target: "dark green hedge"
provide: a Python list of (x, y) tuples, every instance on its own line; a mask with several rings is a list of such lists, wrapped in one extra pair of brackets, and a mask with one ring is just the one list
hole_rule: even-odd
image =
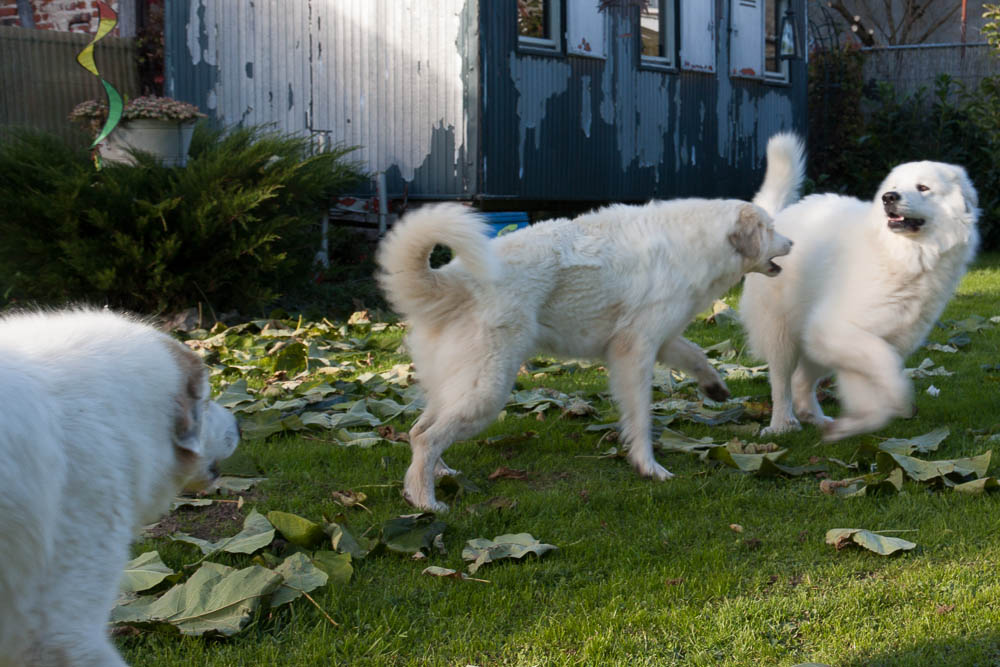
[(919, 160), (933, 160), (959, 164), (966, 168), (978, 191), (982, 212), (980, 228), (984, 249), (1000, 249), (1000, 76), (986, 77), (977, 86), (967, 88), (946, 75), (937, 77), (933, 90), (922, 89), (913, 95), (899, 95), (889, 83), (864, 82), (862, 74), (863, 55), (857, 49), (822, 51), (811, 56), (809, 94), (810, 107), (809, 174), (818, 191), (836, 191), (867, 199), (873, 196), (877, 187), (892, 168), (900, 163)]
[(244, 313), (258, 312), (284, 292), (310, 280), (312, 259), (319, 244), (318, 221), (331, 196), (358, 181), (362, 174), (346, 157), (349, 147), (312, 155), (309, 140), (250, 127), (221, 132), (201, 124), (196, 128), (186, 168), (163, 168), (151, 156), (138, 154), (136, 166), (108, 164), (98, 171), (84, 148), (71, 146), (54, 136), (27, 131), (15, 132), (0, 144), (0, 293), (14, 300), (50, 304), (79, 300), (157, 314), (202, 303), (218, 312), (236, 308)]

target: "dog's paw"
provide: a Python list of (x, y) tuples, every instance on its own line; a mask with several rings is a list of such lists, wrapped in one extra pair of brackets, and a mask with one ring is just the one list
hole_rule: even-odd
[(407, 503), (416, 508), (424, 511), (438, 513), (446, 513), (450, 509), (448, 505), (433, 498), (418, 498), (404, 490), (401, 495)]
[(436, 478), (439, 478), (447, 476), (456, 476), (460, 474), (460, 471), (452, 468), (445, 463), (442, 459), (439, 459), (435, 466), (434, 474)]
[(821, 430), (825, 428), (834, 421), (833, 418), (820, 414), (822, 415), (810, 415), (800, 416), (801, 421), (811, 424), (821, 429)]
[(825, 442), (835, 442), (854, 435), (864, 432), (864, 429), (858, 428), (855, 421), (848, 418), (841, 418), (829, 422), (821, 427), (822, 439)]
[(802, 427), (798, 419), (793, 418), (776, 424), (774, 423), (760, 431), (760, 436), (770, 436), (793, 432), (800, 431)]
[(421, 509), (438, 514), (447, 513), (450, 509), (449, 505), (445, 503), (438, 501), (434, 501), (423, 508), (422, 506)]
[(635, 465), (636, 470), (641, 476), (658, 480), (663, 481), (673, 478), (675, 475), (655, 461), (650, 461), (639, 465)]
[(721, 382), (714, 382), (712, 383), (701, 387), (701, 391), (709, 398), (714, 401), (719, 402), (727, 400), (731, 395), (731, 394), (727, 387)]

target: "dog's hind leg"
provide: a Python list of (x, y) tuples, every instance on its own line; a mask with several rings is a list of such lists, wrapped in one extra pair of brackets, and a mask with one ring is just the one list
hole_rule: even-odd
[[(429, 409), (424, 412), (411, 429), (410, 434), (411, 439), (418, 436), (429, 428), (432, 424), (434, 420), (433, 414)], [(434, 467), (434, 477), (438, 478), (451, 475), (452, 476), (459, 474), (459, 471), (450, 467), (439, 457)]]
[(434, 476), (437, 478), (448, 476), (454, 476), (460, 474), (460, 471), (450, 467), (439, 457), (434, 469)]
[(453, 423), (439, 414), (427, 428), (420, 430), (412, 429), (410, 434), (411, 460), (404, 479), (403, 497), (408, 502), (419, 509), (436, 512), (446, 512), (449, 506), (436, 500), (434, 491), (435, 475), (435, 468), (443, 452), (456, 438), (458, 423)]
[(521, 360), (497, 359), (475, 368), (471, 365), (455, 375), (447, 388), (447, 396), (437, 396), (433, 402), (434, 407), (430, 417), (422, 417), (410, 432), (412, 459), (404, 480), (404, 498), (414, 506), (428, 511), (445, 512), (449, 507), (436, 499), (434, 487), (437, 471), (447, 467), (441, 459), (443, 452), (454, 442), (475, 436), (494, 420), (506, 402)]
[(830, 417), (825, 416), (816, 396), (816, 389), (819, 381), (830, 373), (828, 369), (802, 356), (792, 377), (792, 393), (796, 416), (801, 420), (823, 428), (829, 423), (833, 421)]
[(723, 401), (730, 397), (730, 393), (723, 380), (709, 362), (704, 352), (700, 347), (681, 336), (677, 336), (664, 343), (658, 350), (657, 359), (666, 366), (679, 369), (695, 378), (702, 392), (711, 399), (717, 401)]
[(610, 389), (620, 411), (623, 440), (629, 447), (627, 459), (640, 475), (661, 480), (670, 479), (674, 475), (656, 461), (653, 455), (650, 426), (652, 368), (655, 361), (656, 347), (627, 332), (623, 332), (614, 336), (609, 344), (606, 356), (608, 363)]

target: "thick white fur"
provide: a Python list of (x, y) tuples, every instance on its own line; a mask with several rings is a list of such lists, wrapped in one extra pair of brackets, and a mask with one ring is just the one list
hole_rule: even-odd
[[(456, 204), (425, 207), (405, 217), (382, 242), (379, 252), (380, 282), (391, 304), (410, 321), (409, 347), (429, 404), (410, 432), (413, 459), (405, 477), (404, 494), (415, 507), (442, 512), (448, 507), (434, 498), (434, 478), (451, 470), (439, 457), (455, 441), (472, 437), (490, 423), (504, 406), (521, 363), (536, 350), (577, 357), (602, 357), (608, 361), (611, 391), (619, 406), (629, 460), (640, 474), (666, 480), (672, 475), (653, 458), (649, 420), (651, 375), (655, 360), (689, 371), (708, 395), (723, 399), (729, 392), (700, 349), (680, 336), (689, 320), (748, 272), (774, 270), (770, 258), (787, 253), (791, 242), (773, 232), (769, 215), (754, 205), (738, 201), (682, 200), (635, 206), (616, 205), (573, 219), (551, 220), (489, 241), (485, 226), (473, 211)], [(430, 269), (428, 255), (436, 243), (451, 247), (455, 259), (439, 269)]]
[(214, 463), (234, 452), (239, 436), (233, 415), (208, 399), (207, 373), (192, 351), (147, 324), (108, 311), (70, 310), (9, 315), (0, 319), (0, 537), (0, 663), (3, 667), (108, 666), (125, 664), (109, 640), (106, 623), (129, 552), (130, 541), (140, 527), (157, 519), (183, 484), (208, 482)]
[[(768, 434), (800, 429), (800, 420), (819, 425), (828, 441), (879, 429), (895, 416), (910, 416), (913, 411), (911, 384), (903, 373), (903, 359), (921, 344), (953, 293), (977, 248), (977, 194), (962, 167), (927, 161), (899, 165), (885, 178), (872, 202), (830, 194), (810, 196), (785, 209), (773, 207), (796, 200), (804, 174), (801, 143), (785, 134), (769, 143), (767, 176), (755, 201), (774, 215), (777, 230), (795, 241), (795, 251), (784, 261), (782, 274), (771, 281), (748, 275), (740, 309), (752, 348), (769, 363), (773, 412)], [(815, 397), (816, 382), (836, 372), (843, 415), (834, 421), (824, 415)], [(925, 220), (918, 229), (892, 229), (883, 196), (889, 201), (898, 196), (894, 216)]]

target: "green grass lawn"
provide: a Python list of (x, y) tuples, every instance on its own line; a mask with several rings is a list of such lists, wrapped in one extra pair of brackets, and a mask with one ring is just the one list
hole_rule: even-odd
[[(541, 420), (510, 411), (479, 438), (535, 431), (537, 438), (496, 444), (456, 443), (444, 457), (482, 490), (452, 498), (443, 542), (448, 550), (418, 561), (390, 552), (355, 561), (350, 584), (315, 591), (312, 597), (339, 624), (336, 628), (304, 600), (257, 616), (243, 632), (227, 640), (182, 637), (158, 631), (124, 635), (118, 641), (129, 664), (155, 666), (388, 664), (477, 665), (627, 664), (632, 665), (792, 665), (809, 661), (834, 665), (967, 665), (1000, 663), (999, 495), (964, 495), (907, 481), (897, 496), (842, 498), (822, 494), (817, 477), (759, 478), (682, 453), (657, 452), (657, 459), (678, 476), (666, 483), (639, 479), (621, 458), (598, 457), (612, 445), (586, 426), (616, 419), (607, 397), (598, 400), (599, 415), (564, 419), (553, 409)], [(284, 510), (317, 520), (343, 513), (358, 532), (413, 510), (400, 497), (400, 483), (410, 456), (406, 443), (384, 443), (368, 449), (342, 447), (316, 433), (245, 442), (241, 447), (269, 478), (247, 496), (242, 512)], [(906, 363), (912, 368), (927, 356), (955, 375), (914, 380), (919, 416), (895, 421), (879, 433), (825, 445), (813, 427), (774, 440), (790, 450), (782, 462), (797, 465), (834, 457), (849, 462), (860, 445), (891, 437), (912, 437), (946, 425), (952, 433), (928, 459), (974, 456), (991, 448), (968, 431), (1000, 424), (999, 373), (981, 367), (1000, 363), (1000, 324), (969, 335), (970, 343), (954, 354), (919, 349)], [(462, 549), (468, 539), (522, 532), (559, 547), (543, 557), (489, 564), (475, 574), (489, 584), (421, 575), (427, 564), (463, 570)], [(981, 257), (941, 320), (1000, 316), (1000, 255)], [(823, 542), (827, 529), (870, 528), (916, 542), (916, 549), (887, 557), (857, 548), (838, 551)], [(605, 391), (606, 377), (600, 368), (559, 375), (521, 376), (518, 385), (592, 394)], [(708, 324), (702, 319), (690, 326), (688, 336), (705, 346), (730, 338), (741, 351), (740, 364), (758, 363), (742, 354), (743, 336), (736, 324)], [(135, 553), (156, 548), (174, 569), (198, 559), (194, 549), (159, 537), (136, 545)], [(747, 433), (677, 421), (670, 428), (722, 442)], [(734, 396), (770, 396), (766, 380), (728, 381)], [(367, 493), (366, 510), (338, 506), (330, 492), (349, 489)], [(475, 515), (466, 508), (498, 495), (515, 501), (515, 508)], [(527, 471), (527, 479), (486, 479), (501, 465)], [(404, 359), (391, 351), (372, 356), (372, 369), (385, 369)], [(401, 334), (396, 327), (378, 335), (384, 348), (392, 351)], [(929, 340), (943, 343), (956, 332), (936, 327)], [(224, 556), (215, 560), (244, 567), (250, 556)], [(197, 524), (197, 510), (186, 510), (178, 521)], [(855, 475), (833, 465), (830, 478)], [(925, 393), (932, 383), (941, 390), (936, 398)], [(232, 535), (240, 526), (234, 521), (222, 529)], [(402, 431), (410, 422), (400, 419), (391, 424)]]

